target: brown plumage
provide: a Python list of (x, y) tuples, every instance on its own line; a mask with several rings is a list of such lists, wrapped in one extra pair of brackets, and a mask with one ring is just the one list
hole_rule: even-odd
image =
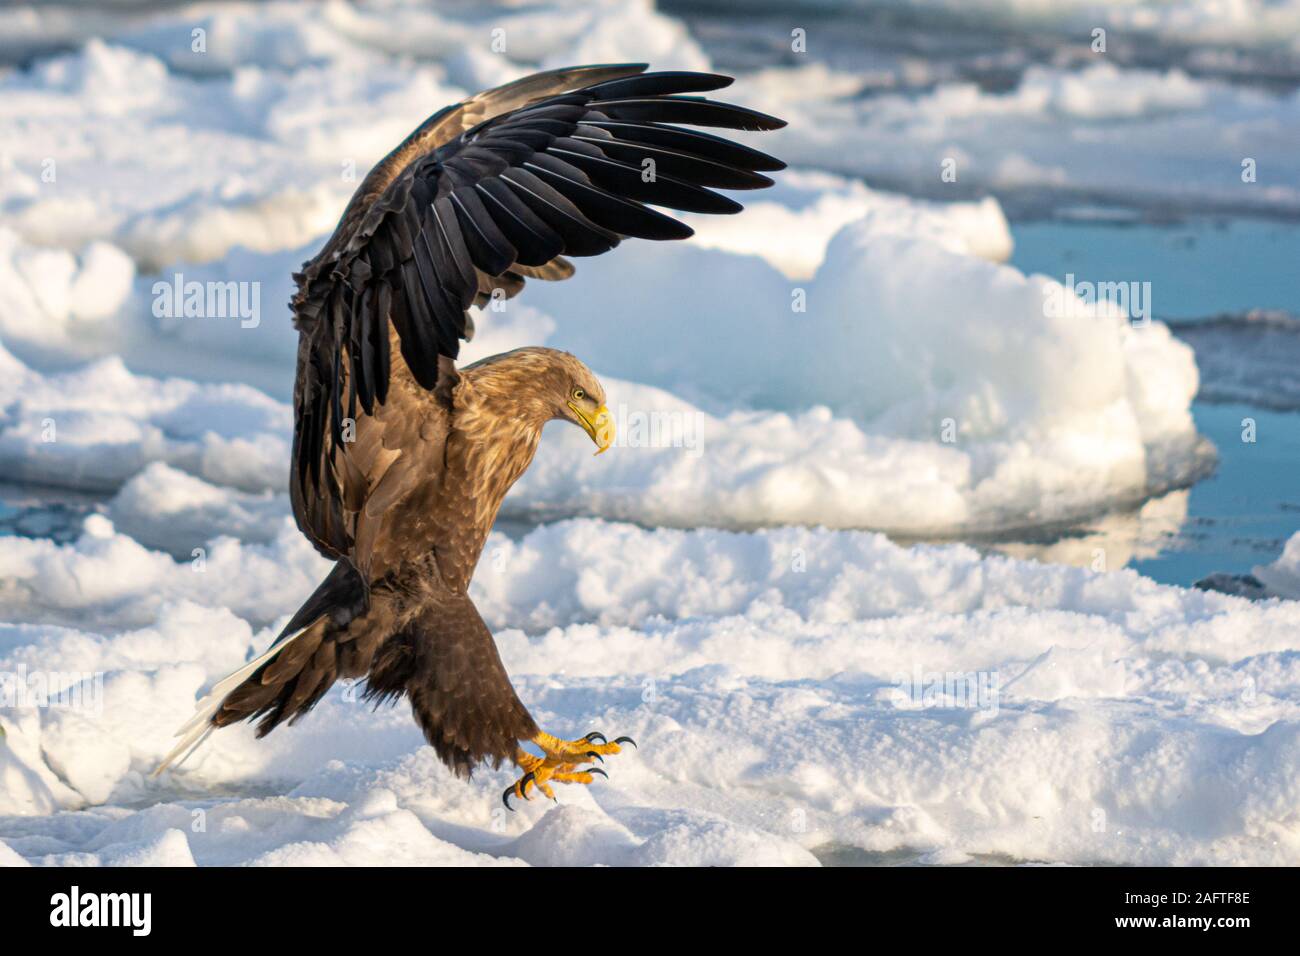
[(691, 235), (688, 227), (643, 203), (704, 212), (736, 212), (740, 205), (706, 187), (758, 189), (772, 182), (756, 170), (783, 169), (781, 162), (746, 147), (671, 123), (768, 130), (785, 124), (769, 116), (690, 95), (730, 84), (727, 77), (692, 73), (651, 73), (635, 64), (573, 68), (542, 73), (472, 97), (429, 118), (366, 176), (321, 252), (303, 267), (292, 304), (299, 339), (291, 495), (297, 525), (336, 566), (290, 622), (272, 649), (215, 688), (165, 765), (215, 727), (258, 718), (259, 735), (308, 712), (340, 677), (366, 678), (366, 696), (381, 701), (406, 696), (426, 737), (444, 762), (466, 776), (479, 761), (508, 759), (540, 732), (512, 688), (493, 640), (466, 592), (503, 498), (533, 459), (545, 422), (561, 418), (583, 427), (602, 451), (613, 441), (602, 385), (579, 359), (554, 349), (524, 348), (457, 370), (458, 342), (473, 335), (468, 310), (494, 296), (518, 295), (527, 279), (563, 280), (575, 271), (564, 255), (599, 255), (629, 236), (664, 240)]

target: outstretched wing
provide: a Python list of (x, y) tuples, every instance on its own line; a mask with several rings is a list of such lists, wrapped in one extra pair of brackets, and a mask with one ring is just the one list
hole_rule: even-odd
[[(300, 340), (292, 485), (295, 514), (302, 529), (331, 557), (352, 556), (366, 519), (410, 489), (413, 458), (430, 459), (440, 440), (427, 408), (450, 388), (460, 341), (473, 335), (468, 310), (494, 294), (517, 295), (527, 278), (564, 279), (573, 272), (564, 256), (597, 256), (629, 236), (657, 240), (686, 238), (690, 228), (650, 206), (709, 213), (737, 213), (741, 205), (709, 188), (752, 189), (772, 185), (760, 172), (782, 169), (784, 164), (758, 151), (677, 124), (752, 130), (779, 129), (783, 120), (695, 95), (728, 86), (729, 77), (691, 72), (644, 73), (644, 64), (565, 69), (533, 76), (477, 96), (430, 118), (367, 176), (323, 252), (304, 267), (293, 304)], [(413, 454), (412, 444), (424, 441), (424, 455)]]

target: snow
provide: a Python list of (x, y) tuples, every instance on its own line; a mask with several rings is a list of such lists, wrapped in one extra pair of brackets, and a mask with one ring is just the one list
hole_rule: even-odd
[[(423, 746), (404, 707), (376, 712), (358, 705), (356, 687), (337, 687), (308, 719), (258, 742), (246, 726), (221, 731), (182, 768), (154, 783), (145, 776), (202, 689), (270, 640), (273, 626), (251, 628), (226, 608), (297, 606), (313, 579), (258, 571), (259, 546), (224, 564), (214, 556), (203, 573), (138, 547), (94, 517), (80, 542), (9, 557), (29, 569), (34, 592), (8, 602), (12, 622), (0, 629), (0, 669), (103, 673), (103, 702), (98, 713), (22, 707), (5, 713), (7, 773), (0, 840), (32, 863), (194, 859), (198, 863), (378, 862), (378, 846), (410, 863), (800, 863), (829, 846), (1074, 862), (1285, 863), (1299, 852), (1300, 666), (1293, 648), (1300, 607), (1156, 585), (1128, 571), (1106, 573), (981, 556), (963, 545), (901, 548), (878, 534), (794, 528), (754, 532), (648, 530), (585, 519), (545, 526), (516, 541), (494, 535), (473, 591), (519, 689), (545, 727), (571, 736), (600, 727), (636, 736), (641, 749), (609, 759), (611, 780), (589, 789), (565, 788), (558, 808), (533, 802), (508, 815), (498, 802), (509, 772), (483, 771), (468, 785), (454, 779)], [(986, 676), (991, 697), (926, 700), (911, 685), (951, 674)], [(100, 631), (121, 608), (126, 579), (161, 602), (146, 626)], [(83, 589), (80, 606), (63, 598), (63, 623), (37, 623), (60, 598), (46, 582), (60, 574)], [(105, 583), (102, 559), (110, 548), (117, 580)]]
[(6, 145), (0, 168), (10, 169), (0, 199), (10, 225), (43, 244), (77, 246), (92, 238), (111, 238), (140, 263), (153, 267), (180, 259), (204, 261), (224, 255), (235, 243), (265, 251), (299, 245), (331, 229), (357, 178), (429, 113), (431, 104), (456, 100), (463, 91), (438, 82), (429, 68), (408, 71), (389, 64), (340, 71), (312, 65), (290, 75), (251, 64), (222, 79), (205, 80), (171, 72), (157, 56), (93, 38), (83, 49), (0, 79), (0, 123)]
[[(1295, 46), (1300, 35), (1300, 4), (1292, 0), (1234, 0), (1225, 3), (1214, 0), (910, 0), (905, 4), (884, 0), (850, 0), (844, 5), (864, 8), (908, 6), (956, 14), (984, 23), (990, 21), (1021, 28), (1045, 27), (1090, 38), (1092, 29), (1102, 27), (1161, 40), (1190, 43), (1204, 42), (1275, 47)], [(819, 5), (817, 0), (803, 0), (811, 6)]]
[(990, 197), (977, 202), (925, 203), (870, 189), (861, 182), (832, 175), (795, 169), (782, 172), (773, 187), (744, 197), (745, 216), (733, 217), (684, 214), (680, 216), (695, 230), (694, 245), (760, 257), (792, 280), (812, 277), (824, 259), (829, 241), (842, 227), (869, 216), (878, 230), (905, 235), (923, 234), (958, 250), (993, 261), (1005, 261), (1011, 254), (1013, 244), (1007, 221), (998, 202)]
[[(1204, 468), (1207, 454), (1188, 413), (1198, 382), (1191, 351), (1157, 322), (1138, 328), (1113, 309), (1085, 322), (1067, 311), (1053, 318), (1047, 305), (1060, 285), (974, 256), (970, 238), (947, 230), (944, 215), (893, 197), (837, 231), (815, 275), (796, 285), (761, 258), (721, 248), (642, 244), (639, 254), (586, 261), (576, 282), (534, 286), (526, 301), (476, 319), (485, 335), (464, 353), (467, 360), (521, 344), (551, 344), (577, 353), (605, 378), (620, 436), (620, 454), (572, 464), (582, 436), (558, 429), (512, 497), (506, 513), (519, 516), (587, 514), (673, 526), (806, 523), (944, 534), (1009, 526), (1029, 527), (1094, 514), (1188, 481)], [(64, 371), (42, 373), (8, 355), (13, 372), (1, 386), (0, 467), (22, 480), (112, 492), (150, 462), (160, 461), (210, 481), (264, 494), (282, 489), (291, 425), (291, 409), (246, 386), (138, 376), (116, 354)], [(115, 348), (181, 374), (207, 374), (224, 353), (228, 369), (257, 384), (274, 379), (282, 396), (291, 380), (293, 333), (287, 321), (261, 321), (253, 328), (235, 318), (153, 319), (145, 277), (120, 310), (125, 317)], [(87, 342), (72, 311), (41, 307), (20, 263), (34, 254), (11, 237), (14, 309), (5, 325), (32, 330), (45, 354), (59, 340)], [(222, 281), (258, 268), (287, 291), (288, 257), (237, 254), (232, 264), (183, 274)], [(48, 298), (92, 273), (75, 271), (70, 253), (53, 253), (63, 264), (42, 280)], [(623, 291), (649, 273), (675, 276), (675, 288), (630, 298)]]
[[(924, 92), (808, 100), (788, 90), (804, 87), (826, 68), (816, 65), (767, 69), (737, 84), (737, 95), (761, 103), (766, 111), (792, 117), (791, 125), (765, 142), (784, 157), (839, 173), (863, 175), (937, 198), (959, 198), (992, 188), (1004, 197), (1030, 204), (1044, 193), (1151, 208), (1295, 213), (1300, 207), (1296, 159), (1300, 122), (1300, 93), (1276, 94), (1187, 75), (1181, 69), (1157, 70), (1121, 68), (1098, 55), (1095, 62), (1077, 70), (1035, 64), (1024, 69), (1013, 89), (988, 91), (971, 82), (947, 82)], [(1253, 159), (1254, 177), (1246, 179), (1242, 162)]]
[[(85, 45), (0, 78), (0, 207), (10, 225), (38, 243), (75, 248), (94, 238), (111, 238), (143, 266), (216, 260), (238, 244), (264, 252), (304, 246), (329, 229), (360, 174), (437, 106), (540, 65), (649, 59), (662, 68), (709, 68), (708, 57), (677, 21), (654, 10), (649, 0), (551, 3), (430, 9), (425, 3), (327, 4), (319, 16), (303, 4), (201, 5), (181, 13), (97, 10), (83, 22), (69, 21), (67, 9), (0, 11), (17, 46), (69, 30), (68, 42)], [(1030, 64), (1009, 90), (990, 91), (956, 80), (919, 92), (855, 96), (869, 78), (812, 64), (764, 70), (740, 80), (730, 95), (791, 119), (789, 131), (761, 138), (763, 146), (799, 163), (896, 184), (945, 200), (973, 196), (990, 187), (1018, 201), (1030, 201), (1047, 189), (1161, 208), (1300, 209), (1295, 187), (1299, 98), (1191, 76), (1181, 69), (1137, 69), (1116, 65), (1099, 53), (1083, 68)], [(1286, 3), (1246, 14), (1239, 4), (1069, 6), (1067, 13), (1092, 27), (1122, 17), (1149, 30), (1199, 18), (1220, 43), (1233, 38), (1232, 24), (1248, 26), (1266, 47), (1287, 34), (1261, 24), (1300, 17), (1300, 4)], [(1241, 162), (1255, 159), (1259, 180), (1242, 183)], [(941, 162), (956, 161), (956, 182), (940, 180)], [(1045, 7), (1025, 12), (1030, 21), (1058, 13)], [(194, 50), (194, 30), (204, 30), (202, 50)]]
[(1300, 600), (1300, 531), (1288, 539), (1280, 556), (1271, 563), (1253, 568), (1253, 574), (1272, 595), (1296, 600)]
[[(329, 568), (294, 527), (286, 494), (295, 336), (287, 317), (291, 272), (315, 252), (363, 172), (435, 108), (543, 65), (650, 58), (658, 68), (710, 69), (706, 50), (647, 0), (493, 5), (276, 1), (264, 4), (121, 5), (0, 10), (0, 53), (23, 65), (0, 74), (0, 480), (85, 494), (91, 502), (70, 535), (0, 539), (0, 865), (805, 865), (845, 861), (1294, 864), (1300, 857), (1300, 534), (1256, 573), (1268, 600), (1159, 585), (1122, 566), (1187, 515), (1187, 486), (1214, 462), (1189, 413), (1200, 378), (1192, 350), (1159, 322), (1135, 323), (1111, 307), (1081, 318), (1058, 279), (1017, 271), (1004, 204), (1046, 191), (1172, 209), (1193, 199), (1230, 208), (1297, 210), (1297, 97), (1167, 69), (1033, 64), (998, 91), (961, 81), (860, 97), (866, 78), (818, 63), (747, 74), (726, 97), (791, 118), (789, 131), (746, 140), (795, 164), (735, 218), (688, 216), (697, 237), (672, 246), (636, 242), (480, 316), (465, 361), (529, 343), (571, 349), (603, 377), (618, 428), (618, 447), (597, 459), (578, 430), (553, 425), (488, 544), (472, 591), (523, 699), (550, 733), (630, 733), (641, 746), (608, 760), (609, 779), (507, 812), (499, 800), (511, 770), (483, 768), (469, 784), (453, 778), (423, 743), (405, 705), (373, 712), (344, 681), (304, 721), (257, 741), (247, 725), (222, 730), (179, 769), (147, 776), (207, 688), (264, 649)], [(1275, 46), (1296, 4), (988, 2), (979, 11), (1068, 30), (1082, 23)], [(159, 314), (156, 286), (186, 280), (256, 289), (256, 320)], [(1038, 530), (1089, 517), (1091, 533), (992, 555), (961, 544), (905, 546), (894, 541)], [(1239, 181), (1245, 155), (1258, 159), (1259, 183)], [(957, 158), (957, 183), (940, 182), (940, 160)]]

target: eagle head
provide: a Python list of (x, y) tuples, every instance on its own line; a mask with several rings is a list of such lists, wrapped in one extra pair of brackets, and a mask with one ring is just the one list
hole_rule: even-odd
[(614, 422), (605, 404), (605, 390), (597, 378), (586, 365), (569, 353), (556, 350), (552, 354), (552, 374), (548, 376), (548, 393), (553, 405), (551, 418), (570, 421), (583, 429), (597, 446), (597, 456), (612, 446), (615, 436)]

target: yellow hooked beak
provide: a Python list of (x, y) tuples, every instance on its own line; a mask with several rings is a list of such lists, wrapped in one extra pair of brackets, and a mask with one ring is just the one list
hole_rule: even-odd
[(574, 413), (579, 423), (596, 444), (598, 449), (596, 455), (603, 453), (612, 446), (615, 436), (615, 430), (614, 423), (606, 406), (602, 405), (592, 414), (587, 413), (571, 400), (567, 405)]

